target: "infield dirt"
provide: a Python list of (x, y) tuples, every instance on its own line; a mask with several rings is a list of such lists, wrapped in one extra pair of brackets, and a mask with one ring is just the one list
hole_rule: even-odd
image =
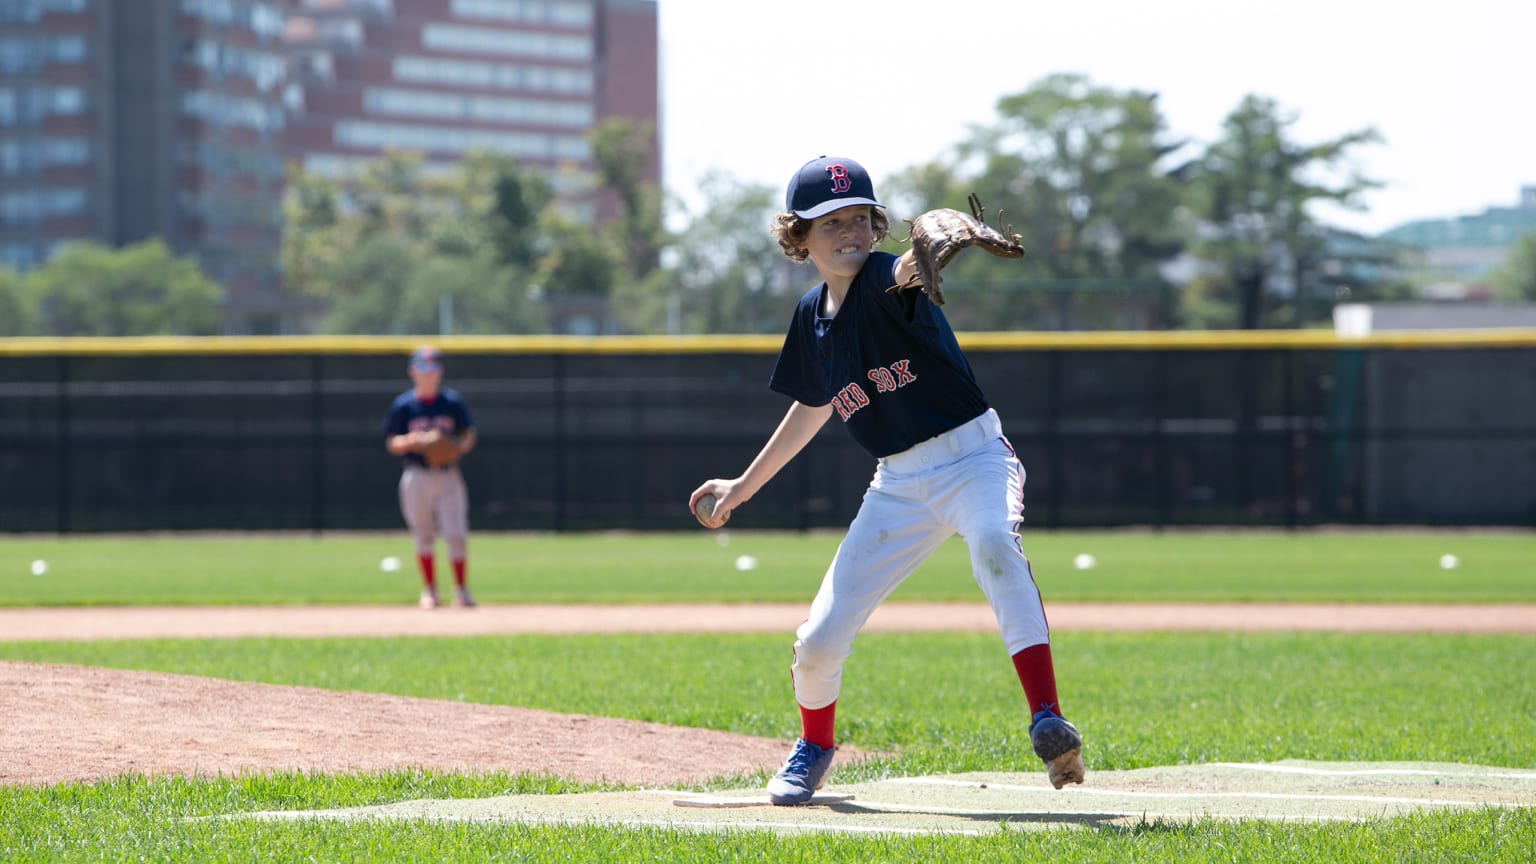
[[(74, 666), (0, 662), (0, 728), (5, 730), (8, 759), (0, 763), (0, 785), (94, 781), (123, 774), (207, 776), (284, 771), (358, 772), (413, 768), (551, 774), (581, 781), (671, 786), (778, 767), (787, 742), (608, 718), (557, 714), (517, 708)], [(118, 608), (0, 610), (0, 641), (172, 637), (458, 635), (527, 632), (784, 632), (787, 637), (804, 616), (803, 604), (762, 606), (488, 607), (426, 611), (402, 607)], [(1055, 630), (1306, 630), (1536, 633), (1536, 606), (1288, 605), (1133, 605), (1053, 604), (1049, 610)], [(996, 626), (984, 604), (888, 604), (869, 621), (868, 630), (991, 630)]]

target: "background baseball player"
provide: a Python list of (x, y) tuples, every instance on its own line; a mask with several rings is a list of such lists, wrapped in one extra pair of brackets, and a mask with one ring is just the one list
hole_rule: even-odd
[(477, 438), (468, 405), (457, 391), (442, 386), (443, 364), (441, 353), (429, 345), (414, 350), (407, 369), (414, 386), (394, 399), (385, 423), (386, 450), (402, 459), (403, 469), (398, 488), (401, 511), (413, 537), (423, 585), (419, 604), (425, 609), (439, 606), (435, 575), (435, 544), (439, 533), (445, 540), (454, 573), (456, 604), (467, 608), (475, 605), (467, 587), (468, 495), (458, 459), (472, 450)]
[[(769, 386), (794, 400), (778, 427), (747, 469), (734, 479), (711, 479), (695, 489), (688, 504), (705, 527), (717, 528), (795, 456), (834, 414), (878, 461), (873, 479), (794, 642), (793, 686), (802, 721), (802, 736), (767, 790), (773, 804), (805, 804), (823, 782), (835, 751), (834, 722), (842, 669), (856, 635), (874, 609), (946, 539), (958, 533), (968, 545), (975, 577), (991, 606), (1029, 704), (1031, 743), (1055, 787), (1082, 782), (1081, 737), (1060, 713), (1045, 613), (1017, 532), (1022, 519), (1024, 472), (937, 303), (937, 270), (958, 249), (973, 242), (1011, 258), (1023, 254), (1016, 242), (955, 211), (933, 211), (913, 223), (931, 234), (900, 257), (872, 250), (887, 234), (888, 222), (866, 171), (851, 159), (823, 157), (804, 164), (787, 186), (787, 212), (776, 217), (774, 232), (783, 251), (794, 261), (812, 260), (823, 280), (799, 301)], [(917, 273), (936, 275), (921, 291), (899, 289), (920, 285)], [(946, 249), (937, 259), (923, 249)]]

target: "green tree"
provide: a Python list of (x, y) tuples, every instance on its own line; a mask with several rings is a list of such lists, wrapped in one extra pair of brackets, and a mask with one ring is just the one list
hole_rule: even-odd
[(1489, 277), (1499, 299), (1512, 301), (1536, 302), (1536, 232), (1523, 234), (1511, 247), (1505, 262)]
[(0, 265), (0, 337), (37, 335), (36, 330), (37, 324), (34, 298), (25, 290), (23, 278), (17, 271), (8, 266)]
[(546, 297), (607, 297), (611, 294), (621, 268), (618, 251), (603, 237), (586, 226), (578, 225), (557, 217), (546, 222), (546, 235), (551, 241), (551, 248), (540, 261), (535, 280)]
[(810, 265), (797, 265), (784, 256), (768, 227), (781, 202), (778, 192), (765, 186), (743, 183), (717, 173), (705, 178), (706, 198), (699, 213), (691, 214), (670, 250), (673, 261), (665, 270), (658, 270), (646, 281), (621, 285), (615, 295), (616, 312), (629, 330), (642, 333), (781, 333), (795, 302), (816, 278)]
[(548, 236), (542, 225), (551, 200), (549, 180), (502, 154), (471, 153), (452, 172), (428, 172), (417, 155), (391, 153), (340, 179), (297, 174), (290, 184), (283, 248), (284, 269), (292, 289), (327, 300), (331, 309), (324, 329), (345, 333), (434, 333), (447, 323), (457, 333), (539, 332), (548, 318), (529, 297), (536, 269), (548, 252)]
[[(381, 233), (340, 254), (322, 270), (331, 305), (326, 324), (327, 331), (339, 333), (368, 334), (407, 332), (407, 326), (398, 319), (407, 285), (420, 258), (414, 245), (397, 234)], [(414, 332), (435, 332), (435, 326), (425, 330), (417, 328)]]
[(46, 265), (30, 272), (24, 279), (24, 290), (34, 299), (41, 316), (41, 331), (53, 336), (211, 335), (218, 331), (221, 288), (205, 276), (193, 260), (175, 257), (157, 238), (116, 250), (91, 243), (71, 243), (61, 248)]
[(1188, 170), (1192, 182), (1191, 207), (1200, 226), (1195, 254), (1205, 266), (1184, 299), (1191, 322), (1207, 326), (1236, 326), (1247, 329), (1269, 326), (1298, 326), (1327, 317), (1331, 303), (1326, 272), (1333, 257), (1326, 229), (1308, 212), (1311, 204), (1321, 201), (1357, 209), (1361, 195), (1380, 184), (1361, 175), (1350, 161), (1357, 147), (1380, 141), (1377, 131), (1367, 128), (1312, 145), (1291, 141), (1289, 130), (1297, 118), (1282, 112), (1273, 100), (1249, 94), (1224, 121), (1222, 134)]
[(622, 119), (609, 119), (598, 124), (591, 137), (600, 183), (618, 199), (619, 207), (616, 235), (619, 255), (624, 271), (630, 280), (643, 280), (659, 267), (662, 252), (669, 240), (663, 218), (663, 195), (658, 185), (644, 181), (646, 169), (653, 161), (653, 128), (648, 124), (638, 124)]
[(1072, 315), (1073, 299), (1108, 286), (1124, 293), (1127, 287), (1145, 287), (1150, 304), (1162, 295), (1161, 265), (1184, 249), (1179, 207), (1183, 194), (1171, 161), (1183, 143), (1169, 134), (1155, 94), (1100, 87), (1079, 74), (1060, 74), (1044, 77), (1023, 92), (999, 99), (997, 124), (976, 129), (960, 147), (960, 169), (927, 165), (903, 174), (895, 188), (909, 199), (913, 213), (939, 206), (967, 210), (966, 194), (975, 191), (987, 207), (988, 219), (1018, 232), (1028, 253), (1022, 263), (979, 254), (961, 255), (946, 272), (946, 283), (966, 299), (957, 308), (957, 324), (969, 319), (990, 327), (1023, 325), (1050, 328), (1090, 323)]
[(516, 276), (518, 269), (509, 267), (492, 255), (482, 254), (473, 257), (437, 256), (416, 263), (404, 281), (401, 303), (391, 327), (401, 332), (416, 333), (442, 332), (444, 323), (453, 334), (484, 335), (545, 332), (547, 320), (543, 307), (529, 301), (530, 287), (525, 280)]

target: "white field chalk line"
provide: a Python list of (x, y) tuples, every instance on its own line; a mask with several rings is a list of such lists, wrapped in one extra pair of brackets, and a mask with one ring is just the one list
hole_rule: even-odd
[[(1442, 799), (1425, 799), (1388, 796), (1332, 795), (1311, 795), (1284, 793), (1244, 792), (1207, 792), (1193, 793), (1171, 792), (1147, 792), (1091, 788), (1059, 790), (972, 781), (954, 781), (918, 778), (894, 778), (885, 782), (913, 785), (936, 785), (1037, 793), (1110, 796), (1141, 798), (1203, 799), (1212, 798), (1229, 798), (1281, 800), (1330, 801), (1349, 801), (1367, 803), (1393, 803), (1441, 806), (1486, 806), (1489, 802)], [(1501, 803), (1495, 806), (1519, 807), (1512, 803)]]
[(1344, 770), (1312, 768), (1254, 763), (1231, 763), (1219, 762), (1210, 764), (1214, 767), (1233, 768), (1266, 772), (1322, 776), (1431, 776), (1464, 779), (1492, 778), (1507, 779), (1530, 780), (1536, 781), (1536, 773), (1467, 773), (1447, 771), (1434, 771), (1419, 769), (1378, 769)]
[(594, 825), (630, 827), (694, 828), (699, 829), (789, 829), (810, 832), (826, 832), (852, 834), (895, 834), (923, 836), (943, 833), (976, 836), (991, 835), (992, 829), (952, 828), (917, 828), (841, 825), (821, 823), (763, 820), (738, 821), (680, 820), (656, 818), (629, 818), (607, 819), (592, 817), (547, 815), (529, 816), (488, 816), (462, 817), (451, 815), (406, 814), (368, 815), (343, 814), (339, 811), (310, 810), (306, 811), (270, 811), (202, 818), (255, 818), (269, 821), (315, 819), (366, 819), (407, 821), (420, 820), (454, 822), (514, 822), (522, 824), (567, 825), (575, 826)]

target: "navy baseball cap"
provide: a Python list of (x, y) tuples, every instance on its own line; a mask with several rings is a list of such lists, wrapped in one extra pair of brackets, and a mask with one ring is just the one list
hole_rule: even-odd
[(822, 156), (804, 164), (789, 182), (786, 197), (786, 208), (795, 215), (804, 219), (813, 219), (844, 207), (860, 205), (882, 206), (875, 197), (872, 182), (866, 170), (856, 161), (843, 157)]
[(411, 356), (410, 365), (414, 370), (426, 372), (442, 370), (442, 355), (436, 348), (429, 346), (423, 346), (416, 349)]

